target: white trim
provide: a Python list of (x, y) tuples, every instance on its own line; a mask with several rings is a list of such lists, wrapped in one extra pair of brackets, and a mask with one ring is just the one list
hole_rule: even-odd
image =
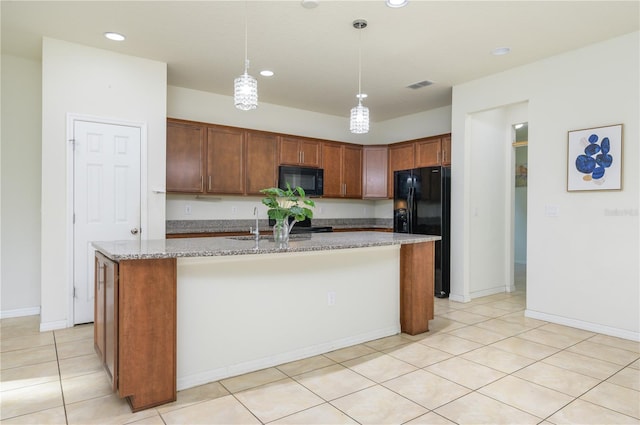
[[(134, 127), (140, 129), (140, 220), (142, 231), (140, 236), (141, 240), (146, 240), (148, 232), (148, 221), (147, 162), (147, 124), (143, 122), (132, 121), (115, 118), (103, 117), (74, 113), (67, 113), (67, 209), (66, 214), (67, 232), (67, 277), (68, 313), (65, 327), (74, 327), (74, 316), (73, 279), (74, 271), (73, 262), (74, 258), (73, 254), (74, 228), (73, 224), (74, 190), (74, 154), (73, 145), (70, 141), (74, 136), (74, 121), (83, 121), (104, 124)], [(54, 327), (60, 322), (53, 322)]]
[(177, 378), (177, 389), (178, 391), (235, 376), (306, 358), (362, 343), (389, 336), (399, 334), (400, 331), (399, 326), (393, 326), (350, 337), (302, 348), (268, 357), (249, 361), (226, 367), (206, 371), (188, 376)]
[(471, 298), (469, 297), (464, 296), (450, 293), (449, 300), (457, 302), (465, 303), (471, 301)]
[(33, 307), (9, 310), (0, 311), (0, 319), (19, 317), (38, 315), (40, 314), (40, 306), (36, 306), (38, 307)]
[(50, 331), (53, 330), (64, 329), (73, 326), (68, 326), (68, 321), (66, 320), (62, 320), (60, 321), (48, 322), (40, 324), (40, 332)]
[(606, 335), (622, 338), (634, 341), (640, 341), (640, 332), (636, 332), (618, 328), (611, 327), (604, 325), (569, 318), (526, 309), (525, 312), (525, 316), (532, 318), (585, 330), (595, 332)]
[(500, 285), (500, 286), (495, 287), (472, 292), (470, 294), (470, 298), (473, 299), (492, 295), (500, 293), (504, 293), (509, 291), (506, 290), (510, 287), (507, 284), (507, 289), (504, 285)]

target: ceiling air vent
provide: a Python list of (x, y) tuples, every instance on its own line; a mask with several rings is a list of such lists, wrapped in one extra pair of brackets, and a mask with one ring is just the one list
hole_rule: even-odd
[(431, 81), (426, 80), (418, 82), (412, 84), (406, 87), (408, 88), (416, 90), (433, 84), (433, 82)]

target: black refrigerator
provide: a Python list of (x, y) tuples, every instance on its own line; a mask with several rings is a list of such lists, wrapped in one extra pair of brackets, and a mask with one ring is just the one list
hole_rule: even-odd
[(441, 298), (448, 298), (450, 289), (450, 167), (426, 167), (394, 172), (394, 210), (393, 214), (394, 226), (394, 232), (403, 233), (425, 234), (441, 236), (441, 240), (435, 242), (435, 296)]

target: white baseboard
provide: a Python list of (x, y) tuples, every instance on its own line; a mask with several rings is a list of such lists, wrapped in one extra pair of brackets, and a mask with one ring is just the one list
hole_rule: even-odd
[(449, 300), (457, 302), (465, 303), (471, 301), (471, 299), (462, 295), (461, 295), (450, 293), (449, 296)]
[(635, 341), (640, 341), (640, 332), (635, 332), (623, 329), (615, 328), (598, 324), (564, 317), (540, 312), (527, 309), (524, 316), (557, 324), (564, 325), (576, 328), (598, 333), (630, 340)]
[(61, 320), (63, 321), (45, 322), (46, 323), (41, 322), (40, 327), (40, 332), (50, 331), (53, 330), (64, 329), (68, 327), (68, 324), (66, 320)]
[(182, 390), (227, 378), (271, 367), (306, 358), (366, 342), (400, 333), (400, 328), (395, 326), (383, 329), (380, 329), (364, 334), (303, 348), (269, 357), (253, 360), (227, 367), (215, 369), (192, 375), (177, 378), (177, 390)]
[(0, 319), (19, 317), (38, 315), (40, 314), (40, 307), (39, 306), (35, 307), (32, 307), (19, 309), (9, 310), (0, 311)]
[(475, 291), (470, 293), (470, 298), (473, 299), (492, 295), (500, 293), (505, 293), (506, 291), (506, 287), (504, 286), (497, 286), (499, 287), (495, 287), (479, 291)]

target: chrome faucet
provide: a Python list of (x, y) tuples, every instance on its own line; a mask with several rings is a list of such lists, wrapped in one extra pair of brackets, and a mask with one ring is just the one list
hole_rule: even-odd
[(258, 218), (258, 208), (254, 206), (254, 213), (256, 220), (255, 228), (254, 230), (251, 226), (250, 229), (250, 234), (254, 234), (255, 235), (256, 247), (258, 244), (260, 235), (259, 231)]

